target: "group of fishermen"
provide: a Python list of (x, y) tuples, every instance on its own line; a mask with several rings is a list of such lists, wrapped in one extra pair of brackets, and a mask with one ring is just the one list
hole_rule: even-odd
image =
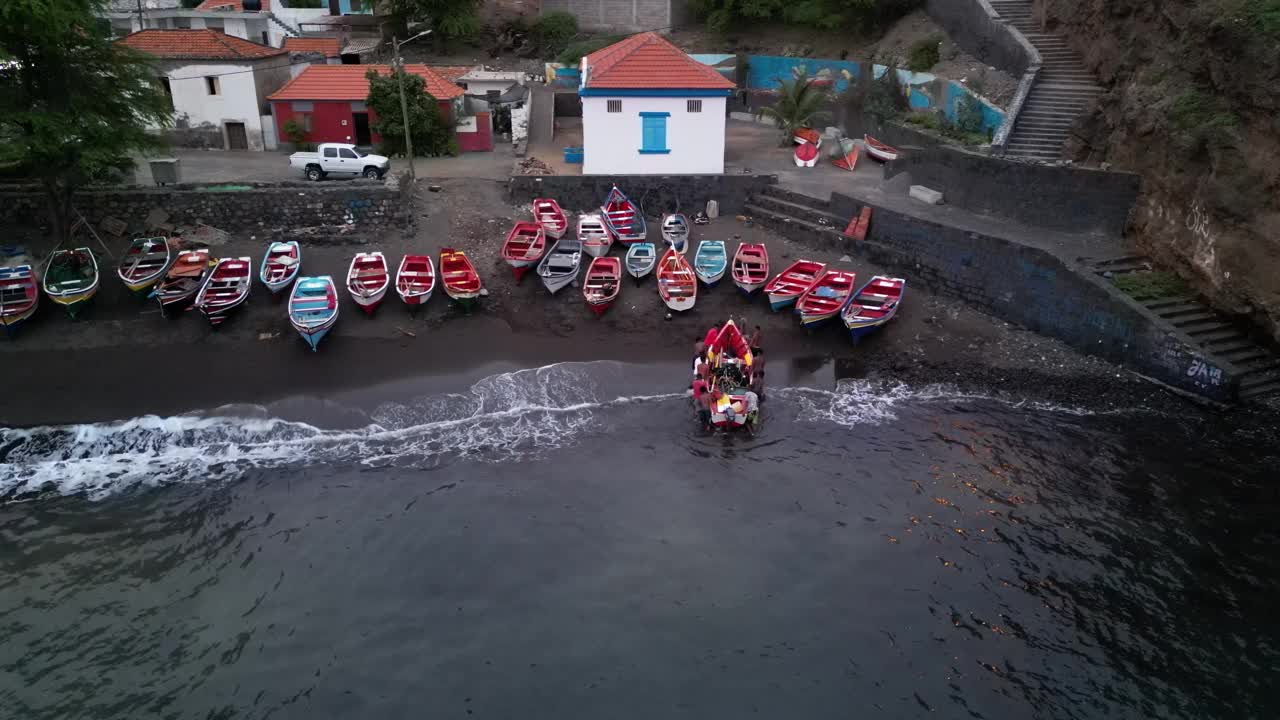
[[(712, 416), (721, 400), (728, 394), (742, 394), (746, 400), (745, 413), (748, 425), (753, 425), (758, 415), (760, 396), (757, 391), (763, 388), (763, 369), (762, 330), (757, 324), (747, 340), (750, 356), (747, 360), (752, 363), (751, 368), (746, 365), (743, 358), (734, 357), (732, 347), (725, 347), (718, 354), (711, 350), (721, 331), (719, 327), (711, 327), (704, 337), (695, 342), (695, 355), (693, 361), (694, 378), (691, 388), (700, 423), (706, 428), (712, 427)], [(733, 403), (725, 403), (721, 411), (732, 417), (735, 413)], [(739, 388), (746, 392), (735, 393)]]

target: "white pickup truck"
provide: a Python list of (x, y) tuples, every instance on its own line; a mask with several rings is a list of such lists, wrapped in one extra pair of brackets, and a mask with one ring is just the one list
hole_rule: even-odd
[(381, 178), (390, 169), (390, 162), (387, 157), (364, 153), (351, 144), (337, 143), (323, 143), (318, 146), (317, 152), (297, 152), (290, 155), (289, 160), (291, 166), (302, 170), (306, 178), (313, 181), (320, 181), (330, 174), (353, 176), (361, 175), (370, 179)]

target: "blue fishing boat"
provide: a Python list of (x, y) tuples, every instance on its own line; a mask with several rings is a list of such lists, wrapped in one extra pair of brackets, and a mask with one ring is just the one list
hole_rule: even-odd
[(617, 241), (627, 245), (647, 239), (647, 228), (642, 209), (630, 200), (614, 185), (601, 208), (604, 222)]
[(628, 250), (625, 256), (624, 264), (627, 272), (636, 279), (637, 284), (654, 269), (657, 259), (656, 248), (654, 244), (649, 242), (634, 243)]
[(300, 248), (297, 241), (272, 242), (268, 247), (260, 269), (260, 279), (270, 292), (274, 294), (286, 289), (292, 283), (299, 273), (300, 267)]
[(290, 323), (297, 330), (313, 351), (317, 350), (319, 342), (334, 326), (339, 313), (338, 297), (332, 276), (300, 277), (294, 286), (290, 297), (288, 311)]
[(851, 301), (842, 311), (841, 318), (855, 343), (861, 338), (888, 323), (896, 314), (902, 297), (905, 292), (906, 281), (901, 278), (892, 278), (884, 276), (875, 276), (857, 291)]
[(709, 288), (713, 287), (724, 277), (728, 264), (728, 258), (725, 242), (716, 240), (705, 240), (700, 242), (694, 260), (694, 271), (699, 280)]

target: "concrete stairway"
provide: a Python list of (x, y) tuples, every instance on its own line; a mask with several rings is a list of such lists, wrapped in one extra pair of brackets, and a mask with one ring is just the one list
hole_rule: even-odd
[(1006, 149), (1006, 155), (1041, 160), (1059, 159), (1073, 123), (1101, 91), (1079, 56), (1067, 46), (1065, 38), (1041, 32), (1039, 22), (1033, 15), (1030, 0), (991, 0), (990, 4), (999, 15), (1022, 33), (1042, 56), (1042, 67), (1016, 121)]
[[(1133, 297), (1137, 302), (1143, 305), (1171, 326), (1184, 333), (1197, 343), (1210, 360), (1220, 366), (1229, 364), (1238, 370), (1240, 401), (1249, 401), (1280, 392), (1280, 356), (1250, 338), (1247, 332), (1237, 324), (1213, 310), (1192, 294), (1169, 296)], [(1147, 257), (1129, 256), (1092, 264), (1093, 271), (1106, 277), (1153, 271), (1154, 265)]]

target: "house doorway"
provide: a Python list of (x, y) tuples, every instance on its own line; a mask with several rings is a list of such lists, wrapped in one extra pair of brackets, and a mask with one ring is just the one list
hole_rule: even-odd
[(247, 132), (245, 124), (240, 122), (228, 122), (226, 125), (227, 142), (229, 150), (248, 150)]
[(366, 112), (355, 112), (353, 115), (353, 120), (355, 144), (358, 146), (370, 146), (372, 143), (369, 119), (369, 114)]

